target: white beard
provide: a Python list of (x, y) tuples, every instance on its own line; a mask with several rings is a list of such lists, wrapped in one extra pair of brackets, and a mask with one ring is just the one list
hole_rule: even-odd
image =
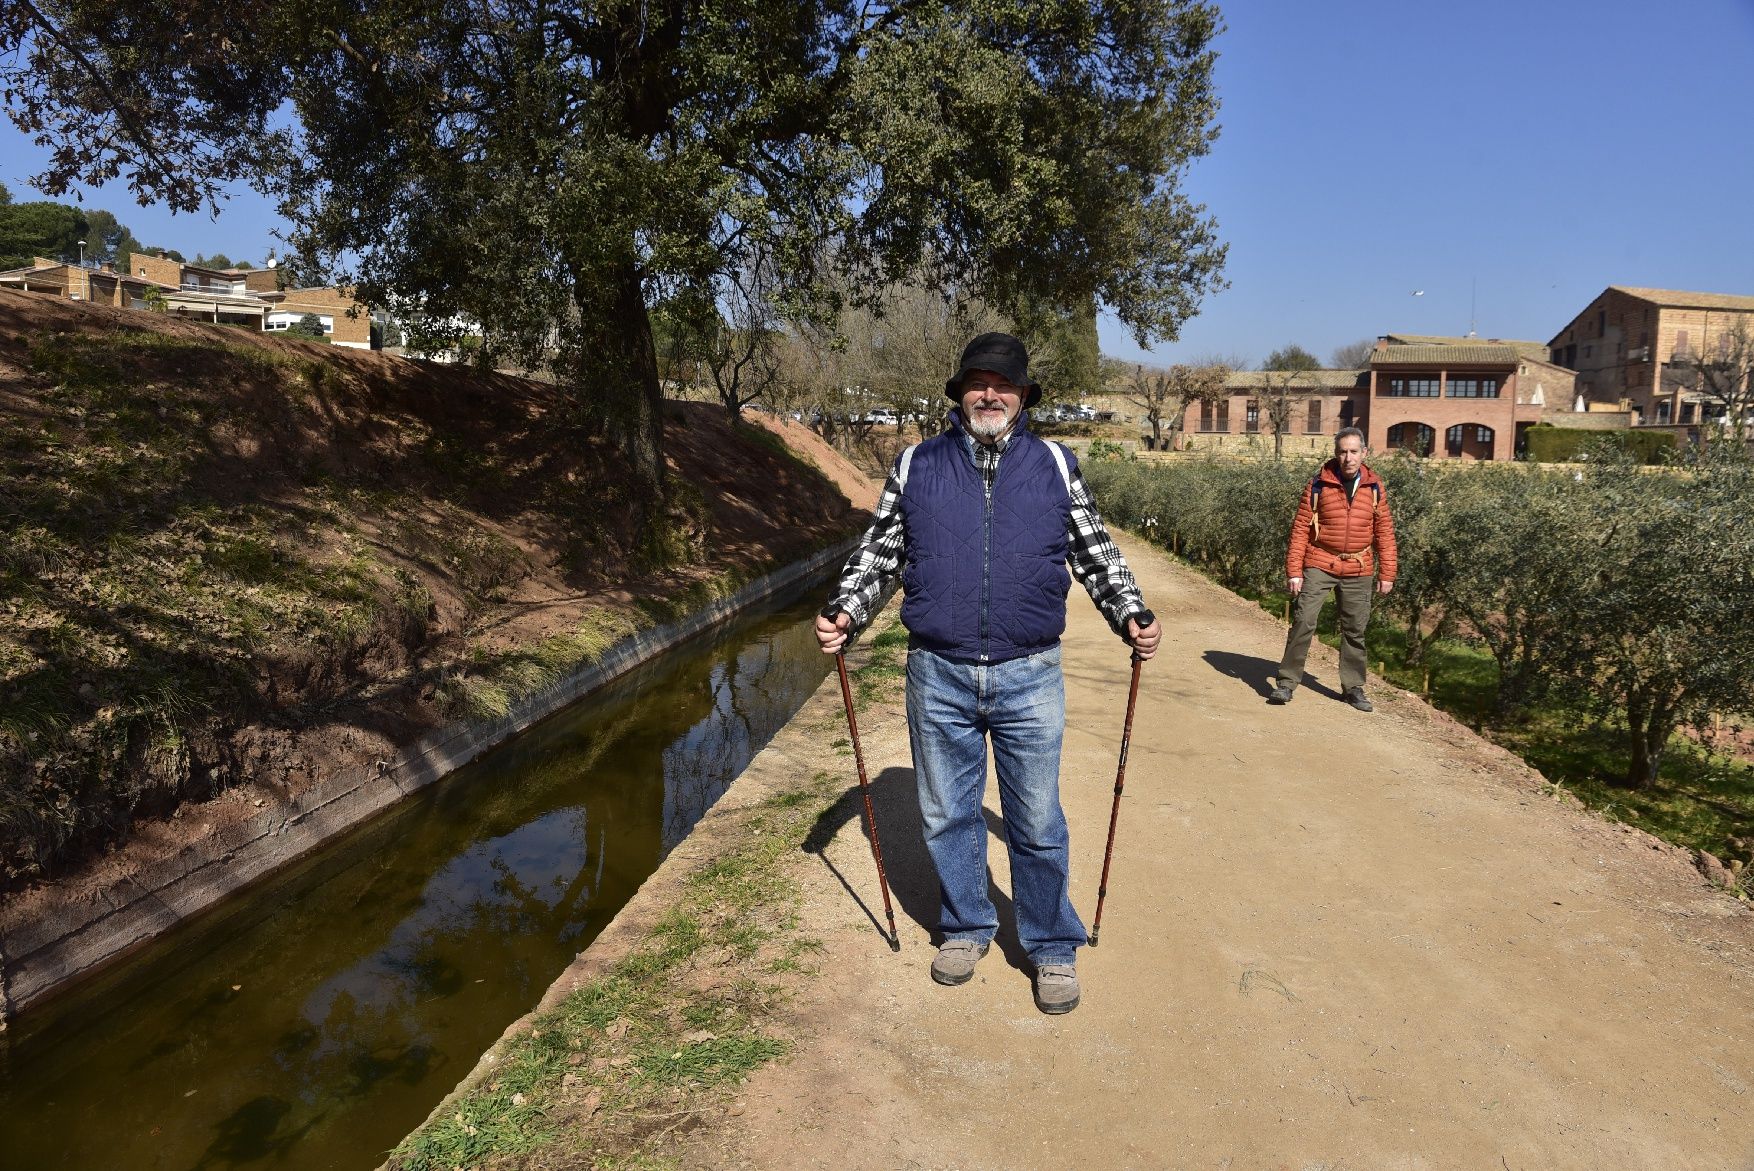
[(990, 419), (980, 418), (965, 420), (966, 429), (978, 440), (993, 442), (1010, 428), (1015, 416), (1006, 415), (1001, 418)]

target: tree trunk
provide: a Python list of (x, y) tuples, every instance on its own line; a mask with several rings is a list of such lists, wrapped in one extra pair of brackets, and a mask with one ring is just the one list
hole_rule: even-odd
[(1646, 790), (1655, 787), (1667, 743), (1675, 728), (1674, 705), (1639, 688), (1634, 688), (1627, 698), (1627, 715), (1631, 750), (1628, 770), (1624, 779), (1626, 788)]
[(640, 512), (642, 526), (664, 499), (664, 462), (662, 444), (662, 396), (654, 340), (637, 264), (631, 257), (618, 262), (601, 283), (588, 275), (579, 280), (575, 294), (583, 321), (605, 321), (606, 328), (583, 337), (574, 363), (579, 384), (574, 388), (588, 416), (600, 422), (605, 432), (621, 447), (630, 475), (629, 499)]

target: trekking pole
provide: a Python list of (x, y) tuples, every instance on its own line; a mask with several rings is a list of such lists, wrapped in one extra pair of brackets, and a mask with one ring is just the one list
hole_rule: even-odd
[[(860, 745), (844, 652), (836, 652), (835, 656), (851, 741), (853, 747), (871, 846), (881, 887), (889, 930), (888, 942), (893, 953), (900, 951), (899, 937), (893, 913), (867, 774)], [(822, 616), (832, 621), (839, 611), (831, 605), (822, 612)]]
[[(1143, 661), (1135, 649), (1131, 657), (1132, 671), (1112, 807), (1102, 872), (1099, 882), (1099, 898), (1089, 937), (1090, 946), (1095, 947), (1098, 943), (1103, 903), (1106, 897), (1108, 879), (1124, 781), (1124, 777), (1141, 668)], [(1154, 616), (1148, 609), (1132, 616), (1141, 629), (1154, 624)]]

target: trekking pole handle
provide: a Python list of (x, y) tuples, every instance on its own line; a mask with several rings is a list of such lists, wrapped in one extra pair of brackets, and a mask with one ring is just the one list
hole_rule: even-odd
[(820, 616), (831, 621), (839, 614), (845, 611), (831, 602), (820, 611)]
[[(1156, 620), (1153, 612), (1148, 609), (1142, 609), (1129, 617), (1130, 621), (1135, 621), (1141, 630), (1153, 624)], [(1132, 652), (1133, 659), (1138, 660), (1138, 653), (1136, 649)], [(1123, 624), (1123, 631), (1125, 624), (1124, 619)]]

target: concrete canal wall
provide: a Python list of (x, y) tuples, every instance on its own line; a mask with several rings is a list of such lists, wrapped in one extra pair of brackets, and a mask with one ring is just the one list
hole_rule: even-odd
[(59, 907), (56, 914), (0, 919), (0, 1026), (36, 1001), (142, 945), (261, 878), (297, 860), (638, 665), (843, 560), (852, 544), (846, 541), (760, 579), (689, 617), (629, 636), (614, 645), (601, 659), (547, 690), (522, 700), (504, 717), (490, 721), (460, 722), (435, 730), (389, 760), (329, 777), (292, 802), (271, 808), (122, 878), (89, 902)]

